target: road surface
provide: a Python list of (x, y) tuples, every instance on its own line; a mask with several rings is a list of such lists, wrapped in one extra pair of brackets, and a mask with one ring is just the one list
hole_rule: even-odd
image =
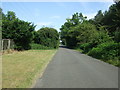
[(116, 67), (101, 61), (93, 58), (89, 56), (80, 53), (80, 52), (73, 50), (62, 47), (61, 46), (55, 55), (52, 60), (48, 65), (42, 77), (37, 80), (35, 86), (34, 84), (34, 88), (118, 88), (118, 68)]

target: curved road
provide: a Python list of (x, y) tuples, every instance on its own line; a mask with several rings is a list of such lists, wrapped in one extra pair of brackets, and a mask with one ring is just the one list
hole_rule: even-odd
[(93, 58), (89, 56), (80, 53), (80, 52), (73, 50), (62, 47), (57, 51), (57, 52), (53, 58), (53, 59), (48, 65), (42, 77), (37, 80), (35, 85), (34, 88), (118, 88), (118, 68), (116, 67), (101, 61)]

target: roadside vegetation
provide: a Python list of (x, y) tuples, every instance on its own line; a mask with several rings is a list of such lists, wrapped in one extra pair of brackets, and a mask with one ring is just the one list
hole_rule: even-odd
[(47, 27), (44, 27), (40, 29), (41, 30), (35, 31), (33, 33), (33, 41), (34, 45), (33, 46), (34, 48), (37, 47), (37, 43), (38, 45), (42, 45), (39, 47), (43, 48), (47, 49), (45, 48), (51, 49), (49, 48), (54, 49), (55, 49), (59, 47), (59, 34), (56, 29)]
[(84, 17), (82, 13), (78, 13), (78, 12), (73, 14), (72, 17), (73, 18), (67, 18), (65, 23), (62, 25), (60, 29), (61, 31), (60, 35), (61, 39), (63, 45), (65, 45), (70, 48), (74, 48), (82, 52), (83, 53), (87, 54), (93, 57), (104, 61), (108, 63), (112, 64), (116, 66), (120, 66), (120, 2), (114, 2), (116, 3), (110, 6), (108, 11), (102, 12), (103, 11), (99, 10), (96, 16), (92, 19), (90, 19), (88, 20), (86, 16)]
[[(2, 39), (11, 39), (13, 40), (15, 45), (14, 44), (14, 49), (19, 51), (24, 50), (30, 50), (31, 48), (34, 49), (48, 49), (46, 48), (57, 49), (59, 46), (59, 34), (56, 29), (48, 27), (43, 27), (36, 31), (35, 30), (36, 25), (35, 25), (31, 22), (27, 22), (19, 19), (15, 14), (16, 13), (12, 11), (8, 11), (7, 14), (5, 14), (1, 11), (3, 10), (1, 8), (0, 11), (2, 14)], [(40, 46), (39, 48), (37, 47)]]
[[(46, 66), (49, 62), (59, 46), (59, 34), (56, 29), (48, 27), (43, 27), (36, 31), (35, 30), (36, 25), (35, 25), (31, 22), (24, 21), (19, 19), (15, 14), (13, 11), (8, 11), (5, 15), (0, 8), (0, 12), (2, 15), (2, 39), (12, 39), (14, 42), (14, 49), (15, 51), (8, 54), (3, 54), (2, 67), (3, 68), (2, 73), (2, 80), (3, 88), (29, 88), (34, 82), (37, 77), (41, 75)], [(92, 19), (87, 20), (87, 17), (84, 17), (82, 13), (74, 13), (71, 18), (67, 18), (65, 23), (61, 26), (60, 31), (61, 29), (60, 36), (63, 45), (65, 45), (70, 48), (75, 48), (82, 52), (83, 53), (87, 54), (95, 58), (97, 58), (106, 62), (112, 64), (116, 66), (120, 66), (120, 2), (116, 2), (115, 4), (111, 5), (108, 11), (103, 12), (99, 10), (96, 16)]]
[(46, 66), (52, 58), (56, 51), (59, 46), (59, 34), (56, 29), (48, 27), (44, 27), (36, 31), (35, 30), (36, 25), (35, 25), (31, 22), (27, 22), (19, 19), (15, 14), (16, 13), (12, 11), (8, 11), (7, 14), (5, 14), (3, 13), (1, 8), (0, 7), (0, 12), (2, 15), (2, 39), (10, 39), (14, 41), (14, 50), (4, 50), (2, 61), (2, 88), (30, 88), (32, 84), (33, 84), (37, 77), (41, 77), (40, 76), (45, 68)]

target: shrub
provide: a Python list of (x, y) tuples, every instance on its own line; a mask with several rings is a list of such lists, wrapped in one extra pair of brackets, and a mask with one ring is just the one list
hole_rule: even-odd
[(106, 60), (104, 61), (111, 60), (115, 60), (119, 59), (119, 55), (120, 51), (118, 51), (120, 47), (120, 44), (119, 43), (109, 42), (105, 42), (107, 43), (103, 43), (99, 45), (95, 48), (94, 48), (90, 51), (89, 51), (88, 55), (89, 55), (96, 58)]
[(83, 50), (83, 53), (88, 53), (94, 46), (94, 44), (92, 43), (85, 43), (80, 45), (79, 44), (79, 48)]
[(116, 31), (115, 30), (114, 41), (116, 42), (120, 42), (120, 29)]
[(106, 62), (115, 66), (120, 66), (120, 60), (109, 60)]
[(92, 50), (88, 52), (88, 55), (92, 56), (92, 57), (100, 59), (103, 53), (102, 52), (102, 48), (93, 48)]

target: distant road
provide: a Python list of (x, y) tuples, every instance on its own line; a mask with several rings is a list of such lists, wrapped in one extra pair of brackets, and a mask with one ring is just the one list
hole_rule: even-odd
[(53, 58), (53, 59), (49, 64), (44, 73), (42, 77), (38, 79), (34, 87), (35, 88), (118, 88), (118, 68), (114, 66), (113, 66), (101, 61), (88, 56), (80, 53), (80, 52), (73, 50), (62, 47), (60, 47), (56, 54)]

